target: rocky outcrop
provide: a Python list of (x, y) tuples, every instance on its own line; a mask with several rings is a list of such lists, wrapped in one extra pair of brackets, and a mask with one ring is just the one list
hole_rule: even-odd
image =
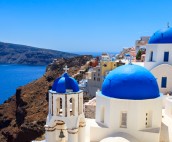
[(75, 54), (64, 52), (53, 50), (48, 49), (44, 49), (28, 46), (16, 44), (6, 43), (0, 42), (0, 63), (7, 64), (5, 63), (14, 64), (22, 64), (39, 65), (47, 65), (53, 61), (53, 59), (58, 58), (67, 58), (76, 57), (77, 55)]
[[(78, 56), (80, 57), (76, 57), (68, 59), (62, 58), (57, 60), (52, 64), (48, 66), (47, 65), (46, 73), (41, 78), (26, 85), (17, 89), (15, 95), (13, 96), (8, 100), (3, 103), (5, 104), (0, 105), (0, 142), (29, 142), (43, 135), (45, 131), (44, 132), (44, 127), (48, 111), (48, 91), (51, 87), (54, 80), (63, 73), (63, 68), (66, 64), (70, 68), (69, 70), (69, 74), (71, 75), (75, 74), (79, 71), (81, 66), (85, 65), (92, 57), (93, 56)], [(82, 78), (82, 74), (77, 74), (80, 76), (77, 78)]]

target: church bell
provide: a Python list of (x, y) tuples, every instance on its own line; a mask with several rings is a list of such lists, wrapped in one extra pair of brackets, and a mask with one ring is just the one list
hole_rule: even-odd
[(63, 131), (61, 129), (60, 133), (59, 138), (64, 138), (65, 137)]

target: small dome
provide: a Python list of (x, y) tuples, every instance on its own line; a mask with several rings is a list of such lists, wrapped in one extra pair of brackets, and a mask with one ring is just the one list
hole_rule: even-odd
[(154, 76), (148, 70), (143, 67), (137, 65), (129, 64), (128, 65), (124, 65), (117, 68), (110, 72), (105, 79), (102, 86), (102, 94), (109, 97), (121, 99), (141, 100), (146, 99), (151, 99), (156, 98), (160, 96), (159, 91), (158, 85), (156, 80)]
[(147, 43), (152, 44), (165, 44), (172, 43), (172, 28), (165, 28), (167, 29), (160, 30), (154, 33), (150, 38), (149, 42)]
[(67, 73), (64, 73), (63, 75), (55, 80), (52, 87), (52, 90), (57, 92), (58, 93), (66, 93), (66, 89), (67, 91), (68, 89), (74, 91), (72, 92), (77, 92), (79, 91), (79, 87), (77, 82), (74, 78), (70, 77)]

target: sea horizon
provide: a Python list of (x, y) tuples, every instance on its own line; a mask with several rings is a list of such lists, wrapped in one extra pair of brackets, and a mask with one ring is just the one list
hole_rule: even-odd
[(102, 53), (106, 53), (111, 55), (115, 55), (120, 53), (118, 52), (83, 52), (79, 51), (81, 52), (70, 52), (73, 53), (81, 55), (92, 55), (93, 57), (100, 56), (101, 56)]

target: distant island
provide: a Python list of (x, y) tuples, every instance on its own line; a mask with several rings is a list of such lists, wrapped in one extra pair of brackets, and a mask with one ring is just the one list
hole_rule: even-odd
[(53, 59), (64, 58), (69, 58), (79, 56), (76, 54), (59, 51), (48, 49), (37, 48), (35, 47), (23, 45), (17, 44), (8, 43), (0, 42), (0, 64), (20, 64), (37, 65), (47, 65), (53, 61)]

